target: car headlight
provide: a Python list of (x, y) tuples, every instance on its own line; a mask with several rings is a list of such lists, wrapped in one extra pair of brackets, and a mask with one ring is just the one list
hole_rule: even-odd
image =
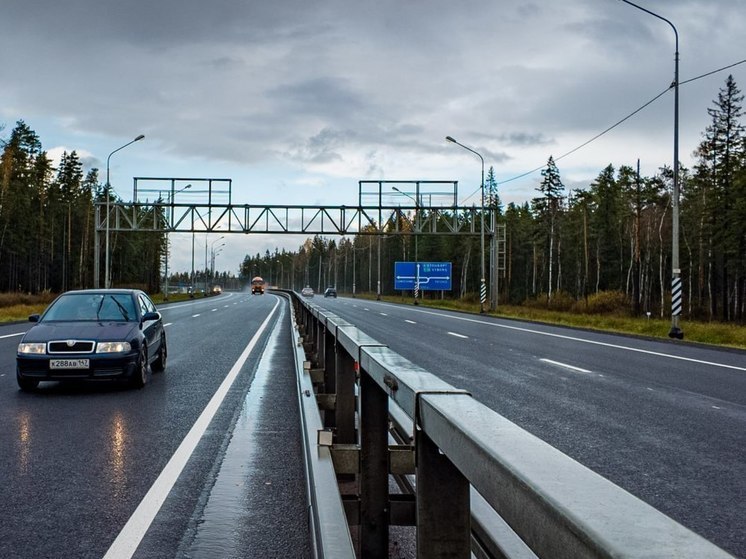
[(20, 343), (18, 347), (18, 353), (25, 354), (46, 354), (46, 343)]
[(129, 342), (119, 341), (114, 342), (98, 342), (96, 352), (99, 353), (116, 353), (129, 352), (131, 349), (131, 345)]

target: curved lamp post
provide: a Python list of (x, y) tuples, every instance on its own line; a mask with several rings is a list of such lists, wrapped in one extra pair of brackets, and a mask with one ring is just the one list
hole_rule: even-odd
[(446, 136), (446, 140), (457, 145), (478, 156), (481, 162), (481, 269), (480, 292), (480, 313), (485, 313), (485, 306), (487, 294), (487, 290), (485, 276), (485, 242), (484, 205), (485, 198), (484, 193), (484, 160), (481, 154), (474, 150), (462, 144), (450, 136)]
[(673, 86), (674, 90), (674, 136), (673, 159), (673, 190), (672, 213), (672, 325), (668, 335), (672, 338), (683, 339), (683, 332), (679, 326), (679, 317), (681, 310), (681, 271), (679, 265), (679, 166), (678, 147), (679, 125), (679, 38), (677, 30), (671, 21), (651, 11), (628, 0), (621, 1), (665, 22), (672, 28), (675, 36), (675, 70)]
[(110, 204), (110, 159), (113, 154), (138, 141), (143, 139), (145, 136), (141, 134), (129, 142), (112, 151), (107, 157), (106, 170), (106, 229), (105, 252), (105, 276), (104, 287), (108, 289), (110, 286)]
[[(165, 261), (165, 285), (164, 300), (168, 301), (169, 279), (168, 271), (169, 265), (169, 251), (168, 228), (166, 231)], [(175, 200), (175, 195), (178, 193), (191, 188), (191, 183), (178, 190), (168, 193), (167, 200), (170, 206)], [(171, 207), (171, 219), (173, 219), (173, 207)]]
[[(205, 239), (205, 296), (208, 290), (207, 275), (210, 269), (208, 266), (207, 233)], [(214, 244), (225, 238), (225, 235), (221, 235), (221, 236), (213, 241), (210, 245), (210, 249), (211, 263), (212, 261), (212, 256), (214, 253)]]
[[(414, 305), (419, 305), (418, 299), (419, 285), (419, 276), (418, 253), (418, 236), (415, 230), (415, 280), (414, 301)], [(392, 189), (409, 198), (415, 203), (415, 224), (418, 224), (418, 216), (419, 204), (417, 199), (393, 186)]]

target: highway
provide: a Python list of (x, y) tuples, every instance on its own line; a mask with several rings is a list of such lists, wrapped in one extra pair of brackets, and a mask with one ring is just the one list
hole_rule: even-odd
[(346, 298), (333, 299), (316, 296), (312, 302), (344, 318), (406, 358), (457, 387), (469, 390), (474, 397), (504, 416), (650, 504), (740, 558), (746, 555), (746, 353), (664, 341), (654, 341), (473, 315)]
[[(0, 526), (0, 557), (310, 557), (307, 513), (287, 306), (276, 295), (252, 296), (247, 293), (226, 293), (221, 296), (162, 306), (170, 353), (165, 373), (154, 374), (142, 391), (103, 384), (62, 385), (44, 382), (35, 394), (18, 391), (15, 378), (15, 348), (28, 323), (0, 325), (0, 501), (6, 510)], [(370, 336), (457, 387), (466, 389), (486, 405), (740, 558), (746, 556), (746, 353), (620, 336), (349, 298), (327, 299), (318, 296), (310, 300), (353, 323)]]
[(15, 376), (15, 349), (27, 324), (0, 325), (0, 502), (5, 510), (0, 525), (0, 558), (164, 557), (303, 556), (310, 555), (303, 466), (294, 456), (300, 456), (299, 429), (287, 306), (279, 296), (254, 297), (246, 293), (227, 293), (220, 296), (160, 307), (168, 336), (169, 357), (165, 373), (155, 373), (142, 391), (104, 384), (75, 384), (43, 383), (35, 394), (18, 391)]

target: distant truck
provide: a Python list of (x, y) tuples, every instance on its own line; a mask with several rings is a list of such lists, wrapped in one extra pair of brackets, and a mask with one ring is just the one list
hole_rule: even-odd
[(265, 290), (265, 283), (262, 277), (257, 276), (252, 279), (251, 284), (251, 294), (258, 294), (263, 295)]

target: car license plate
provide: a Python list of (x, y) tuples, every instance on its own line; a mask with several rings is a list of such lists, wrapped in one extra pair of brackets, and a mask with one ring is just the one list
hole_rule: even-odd
[(50, 369), (89, 369), (89, 359), (53, 359), (49, 361), (50, 365)]

